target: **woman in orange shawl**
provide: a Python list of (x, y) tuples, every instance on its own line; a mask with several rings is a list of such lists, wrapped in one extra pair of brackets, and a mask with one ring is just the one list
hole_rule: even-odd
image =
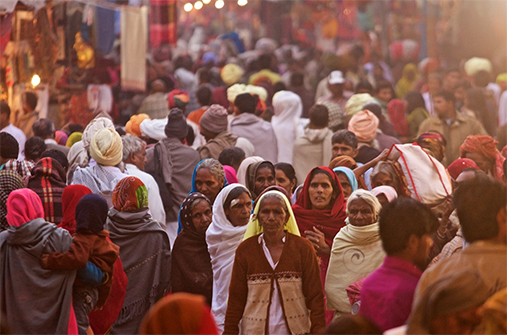
[(473, 160), (479, 167), (483, 171), (497, 179), (502, 181), (503, 171), (503, 163), (505, 159), (497, 149), (496, 146), (498, 142), (493, 139), (492, 137), (483, 135), (469, 135), (460, 147), (461, 154), (461, 158), (468, 158)]

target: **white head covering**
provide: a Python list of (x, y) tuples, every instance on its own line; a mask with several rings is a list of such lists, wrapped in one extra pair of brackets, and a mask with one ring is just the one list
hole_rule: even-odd
[(250, 192), (242, 185), (235, 183), (224, 187), (216, 198), (213, 207), (213, 213), (212, 222), (206, 232), (206, 240), (211, 259), (213, 274), (213, 286), (212, 309), (213, 314), (218, 327), (223, 330), (228, 297), (229, 287), (236, 250), (239, 244), (242, 242), (247, 226), (233, 226), (231, 222), (227, 219), (223, 206), (226, 199), (231, 191), (237, 188), (242, 188), (248, 193)]
[(298, 130), (299, 120), (302, 114), (303, 106), (301, 98), (297, 94), (290, 91), (278, 91), (273, 97), (274, 114), (271, 121), (274, 133), (277, 139), (278, 153), (278, 162), (283, 162), (292, 164), (293, 150), (293, 144), (298, 135)]
[(244, 159), (240, 165), (238, 169), (237, 174), (238, 182), (244, 186), (246, 187), (247, 174), (248, 166), (251, 164), (264, 161), (265, 160), (261, 157), (257, 156), (252, 156)]
[(100, 117), (92, 120), (90, 122), (86, 127), (82, 135), (82, 140), (84, 148), (88, 151), (93, 137), (95, 133), (104, 128), (109, 128), (115, 130), (113, 122), (108, 118), (104, 117)]
[(164, 118), (162, 119), (152, 119), (154, 120), (147, 119), (143, 120), (141, 124), (140, 123), (140, 128), (142, 135), (147, 136), (158, 141), (159, 141), (167, 137), (165, 133), (165, 127), (168, 121), (168, 118)]

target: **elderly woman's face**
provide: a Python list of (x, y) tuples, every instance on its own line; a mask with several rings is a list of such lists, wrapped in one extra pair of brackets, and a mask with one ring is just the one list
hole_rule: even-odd
[(275, 235), (283, 232), (285, 224), (286, 224), (289, 218), (289, 215), (284, 201), (278, 198), (269, 197), (262, 200), (259, 206), (258, 219), (259, 223), (263, 230), (266, 235)]
[(258, 168), (255, 178), (254, 190), (257, 195), (259, 194), (268, 187), (270, 186), (274, 186), (275, 184), (275, 175), (273, 174), (273, 170), (268, 167), (263, 167), (259, 169)]
[(373, 209), (367, 202), (362, 199), (353, 199), (348, 205), (348, 216), (350, 224), (356, 226), (366, 226), (375, 223)]
[(196, 172), (195, 185), (197, 191), (203, 194), (213, 203), (216, 197), (221, 190), (222, 186), (217, 179), (213, 176), (208, 168), (201, 168)]
[(197, 232), (204, 233), (207, 229), (211, 222), (212, 218), (212, 211), (211, 207), (208, 202), (202, 199), (199, 199), (197, 204), (195, 204), (192, 210), (191, 216), (192, 220), (192, 224), (193, 224)]
[(231, 202), (230, 208), (224, 208), (225, 213), (233, 226), (243, 226), (249, 223), (252, 204), (252, 200), (248, 193), (244, 192), (239, 196)]
[(383, 186), (389, 186), (394, 187), (394, 182), (391, 176), (387, 174), (383, 173), (379, 173), (373, 178), (372, 182), (374, 186), (374, 187)]
[(487, 173), (493, 172), (493, 163), (489, 160), (483, 155), (479, 153), (475, 153), (469, 152), (465, 154), (465, 157), (473, 160), (481, 170)]
[(331, 182), (328, 176), (324, 173), (318, 173), (311, 179), (309, 187), (309, 193), (310, 201), (312, 205), (312, 209), (322, 210), (328, 207), (333, 197), (333, 187)]

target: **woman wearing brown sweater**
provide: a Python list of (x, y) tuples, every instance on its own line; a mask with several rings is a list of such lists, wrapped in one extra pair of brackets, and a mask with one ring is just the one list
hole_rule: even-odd
[[(317, 257), (311, 243), (300, 236), (288, 199), (279, 191), (268, 191), (258, 201), (245, 235), (246, 240), (237, 248), (229, 292), (229, 300), (226, 314), (224, 334), (295, 334), (318, 333), (325, 327), (323, 294)], [(238, 326), (241, 320), (241, 330)]]

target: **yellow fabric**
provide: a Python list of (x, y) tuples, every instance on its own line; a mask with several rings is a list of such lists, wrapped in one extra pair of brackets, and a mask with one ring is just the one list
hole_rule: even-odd
[(137, 114), (132, 116), (126, 125), (126, 132), (127, 134), (131, 134), (135, 136), (140, 137), (142, 136), (142, 133), (140, 129), (140, 124), (145, 120), (150, 118), (147, 114), (143, 113), (139, 114)]
[(118, 133), (114, 130), (109, 128), (104, 128), (100, 130), (93, 136), (90, 147), (90, 155), (98, 164), (106, 166), (114, 166), (121, 162), (123, 157), (122, 152), (123, 147), (121, 138)]
[(226, 64), (222, 69), (220, 73), (221, 78), (226, 85), (231, 85), (239, 82), (241, 79), (244, 73), (243, 69), (239, 66), (235, 64)]
[[(399, 99), (403, 99), (406, 94), (410, 91), (414, 90), (416, 81), (418, 80), (418, 72), (417, 67), (414, 63), (409, 63), (403, 68), (402, 77), (396, 84), (395, 93)], [(409, 80), (408, 75), (412, 70), (415, 74), (413, 80)]]
[(82, 135), (82, 133), (80, 132), (73, 132), (68, 138), (66, 144), (67, 147), (72, 147), (76, 142), (81, 141)]
[(241, 94), (246, 93), (254, 94), (258, 95), (261, 100), (265, 102), (268, 97), (268, 93), (263, 87), (251, 85), (237, 84), (235, 84), (233, 85), (227, 89), (227, 97), (229, 102), (234, 103), (236, 97)]
[(286, 196), (280, 192), (275, 190), (264, 193), (258, 201), (245, 233), (244, 240), (262, 233), (263, 229), (260, 225), (258, 219), (258, 214), (262, 200), (262, 199), (268, 195), (275, 194), (282, 198), (284, 201), (289, 213), (289, 218), (287, 222), (284, 227), (284, 230), (294, 235), (301, 236), (298, 228), (294, 214), (292, 210), (291, 205)]

